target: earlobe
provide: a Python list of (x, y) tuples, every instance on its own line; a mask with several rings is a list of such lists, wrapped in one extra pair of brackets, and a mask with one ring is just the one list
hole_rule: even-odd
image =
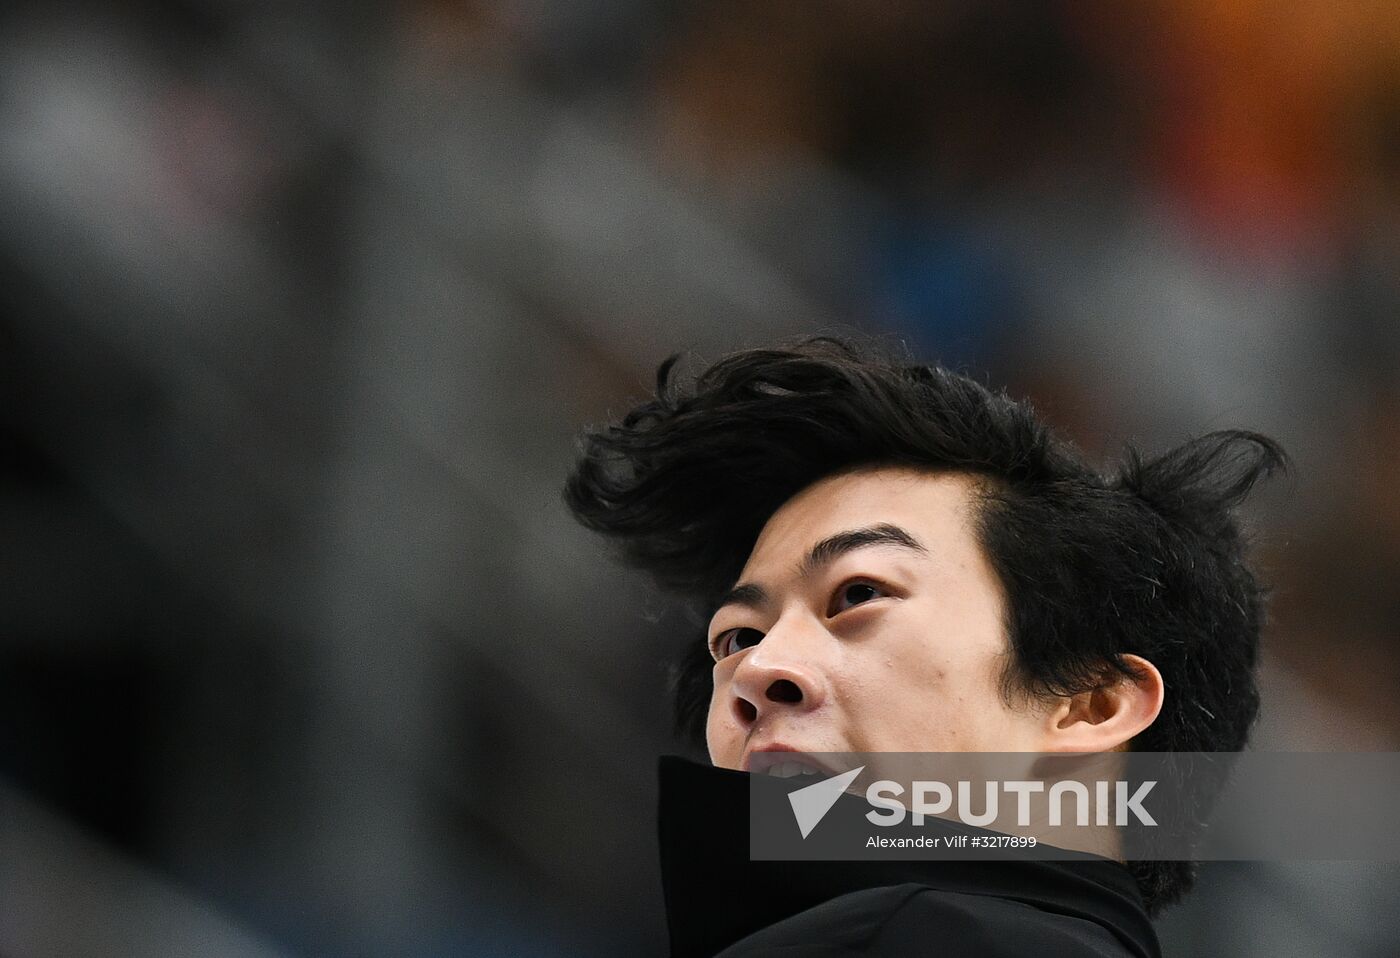
[(1064, 698), (1050, 713), (1047, 731), (1047, 752), (1105, 752), (1119, 749), (1150, 725), (1160, 712), (1166, 692), (1160, 672), (1147, 660), (1135, 655), (1125, 655), (1123, 659), (1135, 676), (1114, 675), (1113, 680), (1096, 689)]

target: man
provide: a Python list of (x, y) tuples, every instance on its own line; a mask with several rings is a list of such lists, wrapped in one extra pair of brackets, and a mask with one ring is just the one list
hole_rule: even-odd
[[(752, 350), (723, 359), (685, 387), (672, 380), (673, 360), (661, 366), (655, 398), (586, 437), (565, 497), (579, 520), (617, 540), (625, 557), (701, 607), (709, 626), (677, 671), (677, 714), (683, 728), (703, 735), (714, 768), (663, 760), (661, 845), (674, 955), (700, 955), (1158, 955), (1149, 917), (1191, 888), (1191, 862), (1046, 861), (785, 863), (748, 861), (745, 773), (771, 765), (771, 752), (1195, 752), (1241, 750), (1259, 705), (1253, 670), (1264, 604), (1233, 512), (1258, 479), (1285, 465), (1281, 448), (1262, 435), (1216, 432), (1148, 460), (1130, 449), (1125, 464), (1106, 476), (1050, 433), (1029, 408), (939, 367), (902, 364), (822, 337), (788, 349)], [(1186, 815), (1208, 807), (1211, 795), (1198, 795)]]

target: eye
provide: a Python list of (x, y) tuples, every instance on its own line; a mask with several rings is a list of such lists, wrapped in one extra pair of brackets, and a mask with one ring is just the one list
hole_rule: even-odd
[(764, 634), (755, 629), (742, 627), (727, 630), (721, 633), (716, 637), (711, 646), (712, 655), (718, 661), (744, 649), (750, 648), (761, 641)]
[(831, 608), (828, 612), (828, 617), (887, 594), (884, 589), (868, 582), (857, 581), (847, 583), (841, 586), (833, 596)]

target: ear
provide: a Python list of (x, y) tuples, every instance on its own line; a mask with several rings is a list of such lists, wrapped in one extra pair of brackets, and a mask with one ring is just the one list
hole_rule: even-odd
[(1164, 685), (1160, 673), (1154, 665), (1139, 656), (1129, 654), (1122, 657), (1135, 676), (1113, 675), (1111, 682), (1093, 690), (1061, 699), (1050, 711), (1046, 728), (1047, 752), (1105, 752), (1119, 750), (1154, 721), (1160, 712), (1164, 698)]

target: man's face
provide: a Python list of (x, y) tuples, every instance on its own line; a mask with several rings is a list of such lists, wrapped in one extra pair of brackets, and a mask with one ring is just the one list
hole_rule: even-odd
[(971, 479), (960, 474), (934, 474), (899, 468), (874, 468), (821, 480), (785, 503), (765, 525), (730, 597), (717, 611), (707, 632), (717, 661), (706, 735), (712, 763), (723, 768), (747, 768), (752, 754), (781, 747), (803, 752), (872, 752), (1039, 751), (1044, 744), (1045, 713), (1030, 706), (1012, 709), (1003, 702), (998, 681), (1009, 660), (1002, 589), (974, 537)]

